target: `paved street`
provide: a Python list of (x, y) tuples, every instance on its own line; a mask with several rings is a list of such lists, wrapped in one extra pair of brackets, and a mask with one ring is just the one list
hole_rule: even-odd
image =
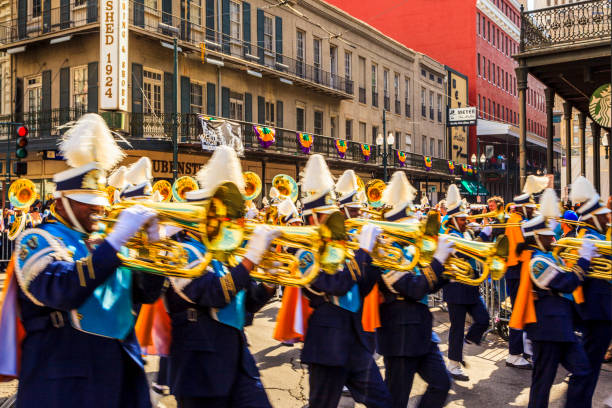
[[(487, 338), (489, 345), (485, 347), (466, 346), (466, 360), (469, 365), (467, 371), (471, 381), (453, 384), (447, 407), (485, 407), (492, 408), (513, 406), (518, 408), (527, 404), (530, 379), (530, 372), (512, 369), (505, 367), (505, 358), (507, 354), (506, 343), (491, 333)], [(271, 338), (275, 320), (280, 302), (276, 301), (269, 304), (257, 315), (254, 325), (246, 330), (251, 345), (251, 349), (262, 375), (263, 382), (273, 406), (281, 408), (301, 408), (307, 404), (308, 388), (306, 369), (299, 362), (300, 346), (290, 347), (282, 346)], [(603, 401), (612, 390), (612, 365), (606, 364), (603, 369), (596, 392), (593, 406), (597, 408), (604, 406)], [(566, 371), (561, 367), (551, 393), (551, 408), (563, 407), (563, 396), (567, 387)], [(446, 338), (449, 326), (446, 313), (435, 310), (435, 330), (442, 339), (441, 346), (442, 352), (446, 351)], [(413, 395), (409, 407), (416, 406), (417, 398), (425, 391), (425, 384), (417, 376), (413, 389)], [(15, 392), (16, 382), (0, 384), (0, 401)], [(147, 372), (156, 371), (157, 358), (148, 358)], [(171, 396), (161, 401), (168, 408), (176, 406)], [(341, 403), (341, 407), (351, 407), (355, 404), (348, 398), (344, 398)], [(377, 361), (382, 370), (382, 357)]]

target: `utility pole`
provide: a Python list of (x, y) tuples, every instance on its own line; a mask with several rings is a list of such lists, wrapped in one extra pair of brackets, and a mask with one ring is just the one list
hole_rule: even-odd
[(178, 105), (177, 101), (178, 97), (178, 53), (177, 38), (175, 37), (173, 42), (174, 50), (173, 49), (174, 57), (174, 63), (173, 86), (173, 105), (174, 109), (173, 116), (173, 133), (172, 137), (173, 149), (173, 182), (178, 178)]

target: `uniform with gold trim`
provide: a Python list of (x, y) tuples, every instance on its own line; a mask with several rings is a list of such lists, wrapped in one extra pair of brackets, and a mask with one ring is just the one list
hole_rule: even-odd
[[(580, 328), (583, 334), (582, 340), (593, 371), (589, 381), (588, 398), (590, 404), (595, 389), (606, 351), (612, 339), (612, 282), (601, 279), (597, 279), (586, 277), (583, 282), (584, 302), (579, 306), (579, 310), (581, 319)], [(580, 220), (588, 225), (578, 227), (577, 234), (583, 239), (606, 240), (605, 232), (610, 219), (610, 209), (604, 206), (592, 184), (585, 178), (581, 176), (572, 183), (570, 197), (574, 204), (582, 204), (577, 211), (580, 216)]]
[(55, 197), (66, 214), (62, 218), (57, 211), (37, 228), (28, 230), (18, 238), (15, 251), (15, 273), (19, 286), (17, 298), (26, 335), (22, 347), (18, 394), (18, 405), (24, 407), (150, 407), (150, 402), (140, 349), (133, 330), (138, 304), (153, 302), (161, 293), (164, 277), (142, 275), (122, 267), (117, 253), (125, 242), (146, 223), (152, 223), (151, 236), (155, 233), (154, 213), (140, 206), (127, 209), (120, 216), (112, 231), (99, 244), (92, 246), (87, 243), (89, 233), (78, 220), (73, 211), (75, 205), (96, 207), (109, 205), (101, 182), (105, 170), (113, 166), (122, 156), (102, 118), (94, 114), (86, 114), (67, 133), (60, 149), (73, 168), (55, 175), (56, 189)]
[[(347, 261), (335, 274), (329, 274), (322, 271), (304, 292), (310, 301), (310, 306), (314, 309), (308, 321), (308, 327), (301, 356), (302, 363), (308, 364), (309, 374), (309, 408), (337, 407), (344, 385), (348, 388), (356, 402), (364, 404), (368, 407), (391, 407), (391, 398), (373, 357), (375, 339), (373, 333), (366, 333), (362, 326), (362, 301), (371, 290), (380, 275), (380, 270), (371, 265), (372, 259), (368, 252), (372, 249), (380, 230), (364, 226), (359, 240), (361, 249), (356, 252), (354, 260)], [(332, 190), (334, 182), (330, 172), (322, 156), (315, 154), (309, 158), (301, 180), (302, 190), (310, 194), (303, 199), (303, 214), (307, 223), (311, 225), (318, 225), (329, 212), (338, 211), (333, 202)]]
[[(443, 407), (452, 383), (438, 347), (439, 339), (433, 331), (432, 315), (428, 306), (427, 295), (438, 291), (447, 281), (442, 275), (446, 258), (451, 252), (452, 245), (442, 237), (438, 242), (437, 251), (431, 264), (425, 268), (417, 267), (412, 272), (394, 271), (383, 271), (378, 283), (384, 300), (380, 307), (381, 327), (376, 330), (377, 352), (384, 357), (385, 369), (385, 381), (393, 399), (393, 407), (403, 408), (407, 407), (415, 373), (419, 375), (427, 384), (427, 390), (420, 400), (418, 407)], [(409, 210), (416, 191), (407, 180), (404, 172), (395, 172), (383, 195), (383, 202), (393, 208), (385, 214), (385, 220), (401, 223), (419, 222), (415, 218), (409, 216)], [(412, 258), (409, 248), (402, 248), (406, 262), (410, 262)]]

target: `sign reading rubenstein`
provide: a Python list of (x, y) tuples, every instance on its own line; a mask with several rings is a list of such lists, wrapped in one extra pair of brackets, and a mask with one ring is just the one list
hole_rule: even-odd
[(99, 74), (99, 86), (100, 108), (106, 110), (116, 110), (127, 111), (128, 87), (128, 35), (129, 13), (128, 0), (105, 0), (100, 2), (100, 51)]
[(449, 115), (448, 126), (462, 126), (475, 125), (477, 114), (476, 107), (466, 107), (462, 108), (453, 108), (449, 109)]

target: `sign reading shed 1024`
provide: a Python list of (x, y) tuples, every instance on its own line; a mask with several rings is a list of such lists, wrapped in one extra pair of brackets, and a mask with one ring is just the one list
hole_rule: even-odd
[(127, 111), (128, 87), (128, 39), (129, 9), (128, 0), (102, 0), (100, 4), (100, 40), (99, 87), (100, 109), (115, 110)]

